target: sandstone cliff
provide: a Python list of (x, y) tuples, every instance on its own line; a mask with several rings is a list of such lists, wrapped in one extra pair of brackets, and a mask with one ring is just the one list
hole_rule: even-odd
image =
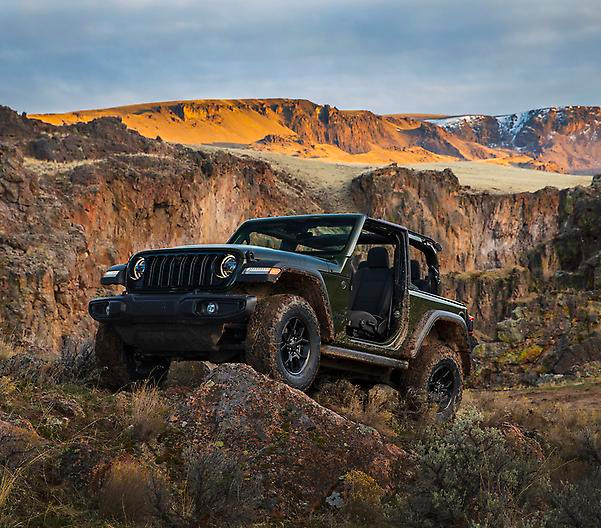
[[(307, 100), (289, 99), (246, 99), (242, 100), (211, 100), (181, 101), (143, 104), (113, 108), (31, 116), (53, 124), (71, 124), (108, 116), (119, 117), (129, 127), (152, 139), (158, 135), (165, 140), (187, 144), (226, 144), (249, 145), (255, 148), (289, 152), (292, 146), (295, 153), (304, 157), (323, 157), (379, 163), (395, 159), (400, 162), (413, 162), (476, 159), (507, 157), (507, 153), (497, 151), (474, 141), (466, 141), (436, 125), (401, 116), (381, 116), (365, 110), (356, 111), (344, 110), (328, 105), (320, 105)], [(294, 145), (287, 144), (285, 140), (294, 141)]]

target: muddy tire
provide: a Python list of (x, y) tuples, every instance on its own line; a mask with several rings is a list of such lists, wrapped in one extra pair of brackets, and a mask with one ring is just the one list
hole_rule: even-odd
[[(423, 344), (415, 359), (410, 361), (410, 365), (404, 379), (404, 390), (412, 397), (417, 397), (413, 407), (419, 414), (423, 414), (433, 407), (438, 421), (446, 421), (452, 419), (456, 413), (462, 397), (464, 373), (460, 356), (448, 346), (438, 341), (432, 341)], [(419, 401), (419, 397), (425, 397), (425, 401)]]
[(259, 301), (249, 323), (247, 332), (245, 361), (256, 370), (300, 390), (307, 390), (313, 382), (318, 372), (320, 360), (320, 340), (319, 325), (313, 309), (302, 297), (284, 294), (268, 297)]
[(101, 323), (96, 335), (95, 346), (96, 363), (99, 371), (99, 382), (101, 386), (113, 390), (118, 390), (128, 388), (136, 382), (147, 382), (158, 385), (165, 379), (169, 369), (169, 360), (161, 358), (155, 358), (151, 359), (136, 357), (132, 348), (127, 346), (112, 327)]

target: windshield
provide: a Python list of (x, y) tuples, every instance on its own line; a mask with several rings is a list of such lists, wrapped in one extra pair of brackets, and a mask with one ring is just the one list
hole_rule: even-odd
[(255, 220), (244, 223), (231, 238), (229, 242), (235, 244), (245, 244), (270, 248), (318, 257), (330, 260), (334, 259), (342, 253), (348, 244), (352, 232), (358, 219), (352, 216), (342, 216), (340, 217), (291, 217)]

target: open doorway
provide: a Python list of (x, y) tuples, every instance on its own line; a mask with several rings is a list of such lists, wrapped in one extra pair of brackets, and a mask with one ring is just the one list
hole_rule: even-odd
[(359, 236), (351, 262), (352, 274), (347, 327), (347, 334), (352, 337), (378, 343), (387, 341), (397, 328), (394, 312), (399, 309), (402, 298), (405, 262), (403, 236), (399, 230), (384, 225), (366, 222)]

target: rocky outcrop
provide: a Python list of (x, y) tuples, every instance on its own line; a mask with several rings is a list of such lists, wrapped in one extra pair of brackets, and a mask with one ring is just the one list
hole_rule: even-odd
[(461, 186), (451, 171), (416, 171), (392, 165), (385, 168), (362, 174), (353, 181), (352, 192), (358, 207), (373, 216), (389, 219), (441, 241), (444, 249), (440, 256), (442, 268), (447, 272), (466, 272), (520, 266), (530, 268), (538, 279), (550, 280), (558, 270), (582, 274), (584, 282), (591, 284), (597, 255), (601, 248), (596, 226), (601, 213), (601, 193), (596, 186), (560, 190), (549, 187), (534, 193), (504, 194), (475, 193)]
[(106, 266), (126, 261), (130, 254), (143, 248), (224, 241), (239, 223), (247, 218), (287, 212), (319, 211), (318, 207), (296, 181), (284, 174), (274, 172), (268, 164), (223, 154), (211, 155), (147, 139), (129, 130), (116, 119), (108, 119), (64, 127), (55, 127), (21, 117), (6, 108), (0, 111), (0, 323), (2, 332), (21, 337), (43, 348), (59, 349), (68, 336), (89, 336), (93, 327), (85, 312), (88, 300), (99, 293), (99, 279)]
[[(305, 394), (257, 373), (248, 365), (221, 365), (211, 372), (197, 389), (190, 393), (180, 406), (173, 423), (183, 431), (192, 467), (203, 467), (198, 461), (219, 459), (224, 467), (242, 467), (245, 473), (239, 493), (243, 496), (252, 496), (255, 503), (254, 514), (258, 517), (298, 517), (325, 505), (325, 499), (339, 484), (339, 478), (352, 470), (359, 470), (374, 478), (384, 490), (394, 489), (402, 475), (398, 469), (407, 463), (407, 457), (401, 449), (390, 443), (372, 428), (355, 423), (321, 406)], [(252, 487), (253, 493), (246, 493), (248, 487)]]
[(391, 166), (361, 175), (353, 181), (352, 191), (355, 199), (361, 209), (376, 217), (386, 218), (404, 225), (411, 229), (427, 234), (443, 244), (444, 252), (440, 255), (442, 268), (449, 272), (456, 271), (461, 272), (524, 265), (527, 252), (542, 243), (555, 237), (559, 231), (558, 215), (560, 207), (560, 192), (552, 188), (544, 189), (535, 193), (524, 193), (508, 195), (496, 195), (485, 193), (473, 193), (461, 187), (457, 178), (450, 170), (420, 172), (395, 166)]
[(442, 295), (465, 302), (471, 315), (475, 317), (477, 321), (476, 329), (479, 336), (493, 339), (496, 335), (498, 322), (510, 317), (516, 301), (527, 297), (530, 293), (531, 281), (527, 268), (517, 267), (468, 272), (445, 273), (442, 278)]
[(561, 376), (585, 374), (591, 365), (598, 364), (601, 360), (601, 296), (600, 290), (590, 291), (567, 290), (563, 291), (548, 291), (514, 301), (512, 312), (509, 317), (498, 322), (494, 341), (479, 344), (474, 351), (479, 367), (476, 383), (488, 385), (509, 385), (517, 383), (536, 383), (547, 378), (550, 373)]

